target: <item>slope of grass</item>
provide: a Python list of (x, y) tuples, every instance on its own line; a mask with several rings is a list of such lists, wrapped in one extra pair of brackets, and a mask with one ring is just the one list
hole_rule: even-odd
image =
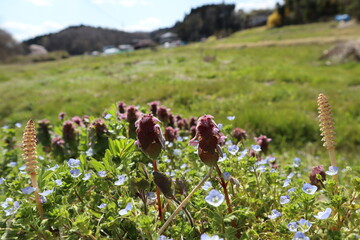
[[(218, 122), (227, 122), (226, 115), (237, 115), (233, 125), (241, 127), (257, 134), (263, 133), (273, 138), (279, 148), (284, 146), (303, 147), (309, 142), (319, 141), (316, 113), (316, 100), (318, 93), (323, 92), (327, 94), (333, 106), (338, 135), (339, 147), (348, 150), (355, 150), (360, 141), (359, 111), (360, 70), (358, 63), (350, 62), (340, 65), (328, 66), (317, 60), (321, 53), (331, 45), (314, 45), (284, 46), (238, 49), (217, 49), (206, 43), (171, 49), (164, 49), (154, 52), (146, 50), (124, 55), (91, 57), (81, 56), (53, 62), (23, 65), (0, 65), (0, 124), (11, 124), (17, 122), (23, 122), (30, 118), (39, 119), (47, 118), (51, 120), (56, 119), (59, 112), (64, 111), (70, 116), (88, 114), (100, 115), (104, 108), (120, 100), (127, 103), (147, 107), (146, 103), (157, 99), (166, 106), (187, 117), (194, 115), (213, 114)], [(284, 38), (294, 37), (293, 28), (302, 28), (295, 26), (275, 30), (285, 32)], [(246, 33), (237, 33), (253, 35), (260, 29), (253, 29)], [(216, 59), (209, 62), (202, 60), (208, 55)], [(234, 40), (235, 36), (228, 39)], [(269, 34), (265, 32), (258, 34)]]

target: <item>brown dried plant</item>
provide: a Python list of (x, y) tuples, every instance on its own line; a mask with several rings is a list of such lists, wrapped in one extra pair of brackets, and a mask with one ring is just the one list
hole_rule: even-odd
[[(336, 166), (335, 149), (336, 141), (335, 143), (335, 138), (334, 123), (331, 110), (331, 107), (328, 101), (328, 99), (324, 94), (320, 93), (318, 97), (318, 108), (320, 128), (321, 132), (322, 140), (324, 142), (323, 146), (328, 150), (330, 161), (332, 166)], [(333, 176), (337, 182), (337, 175)]]
[(40, 199), (39, 191), (37, 181), (37, 176), (36, 172), (37, 166), (36, 139), (36, 135), (35, 126), (33, 120), (29, 120), (25, 128), (23, 136), (23, 157), (26, 164), (26, 170), (30, 176), (31, 178), (32, 185), (35, 189), (34, 193), (37, 206), (41, 218), (43, 218), (43, 212), (42, 205)]

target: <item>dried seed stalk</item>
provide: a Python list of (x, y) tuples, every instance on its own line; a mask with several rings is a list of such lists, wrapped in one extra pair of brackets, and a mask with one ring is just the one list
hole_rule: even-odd
[[(328, 149), (331, 164), (332, 166), (336, 166), (335, 150), (336, 141), (335, 143), (335, 138), (334, 123), (331, 110), (331, 107), (328, 101), (328, 98), (323, 94), (319, 94), (318, 99), (318, 106), (319, 120), (322, 139), (323, 143), (324, 142), (323, 146)], [(337, 175), (335, 175), (335, 179), (337, 182)]]
[(43, 212), (42, 205), (40, 199), (39, 191), (37, 182), (36, 173), (37, 166), (36, 141), (36, 137), (35, 126), (33, 120), (29, 120), (25, 128), (23, 136), (23, 157), (26, 164), (26, 170), (31, 177), (31, 179), (32, 185), (35, 189), (34, 193), (37, 206), (41, 218), (43, 218)]

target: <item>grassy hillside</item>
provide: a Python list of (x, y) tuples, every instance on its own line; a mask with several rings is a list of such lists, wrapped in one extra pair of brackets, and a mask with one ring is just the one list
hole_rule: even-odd
[(206, 113), (214, 115), (218, 122), (230, 123), (225, 116), (236, 115), (234, 125), (258, 134), (262, 133), (274, 138), (276, 145), (280, 147), (285, 146), (304, 147), (307, 143), (319, 140), (317, 122), (316, 97), (321, 92), (327, 94), (333, 107), (338, 136), (339, 147), (348, 150), (354, 150), (360, 143), (360, 112), (359, 108), (360, 74), (359, 64), (354, 62), (329, 66), (318, 60), (323, 51), (332, 45), (326, 44), (243, 48), (232, 47), (219, 49), (218, 44), (250, 42), (278, 39), (282, 40), (311, 37), (318, 35), (322, 37), (331, 37), (338, 34), (352, 38), (360, 33), (360, 27), (356, 26), (344, 29), (337, 29), (327, 23), (300, 26), (292, 26), (268, 31), (262, 28), (239, 32), (226, 39), (172, 49), (162, 49), (156, 52), (146, 50), (124, 55), (91, 57), (83, 56), (52, 62), (24, 65), (0, 65), (0, 125), (24, 122), (30, 118), (55, 120), (59, 112), (66, 111), (70, 116), (88, 114), (100, 115), (104, 109), (119, 100), (132, 104), (147, 107), (146, 103), (155, 100), (160, 100), (162, 104), (187, 117), (194, 115), (198, 116)]

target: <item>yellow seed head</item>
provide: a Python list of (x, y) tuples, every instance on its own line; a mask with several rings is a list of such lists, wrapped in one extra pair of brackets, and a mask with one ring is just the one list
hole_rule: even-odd
[(36, 135), (35, 126), (33, 120), (29, 120), (25, 128), (23, 136), (23, 156), (24, 160), (26, 163), (26, 170), (30, 175), (35, 174), (36, 174), (37, 163), (36, 142)]
[(323, 146), (327, 148), (328, 149), (334, 149), (335, 147), (335, 138), (334, 123), (331, 111), (331, 107), (326, 96), (323, 94), (319, 94), (318, 99), (318, 108), (320, 127), (322, 139), (324, 142)]

